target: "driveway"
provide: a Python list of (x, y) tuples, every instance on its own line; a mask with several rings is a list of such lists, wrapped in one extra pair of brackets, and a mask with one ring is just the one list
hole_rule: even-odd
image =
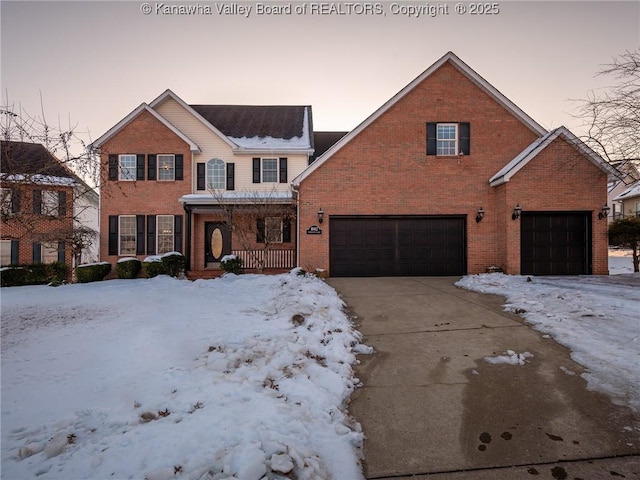
[[(457, 278), (429, 277), (403, 277), (399, 278), (333, 278), (328, 281), (342, 296), (364, 336), (364, 343), (374, 347), (375, 354), (361, 357), (356, 373), (364, 385), (353, 394), (350, 411), (362, 425), (366, 437), (364, 471), (368, 479), (405, 478), (452, 479), (569, 479), (640, 478), (640, 420), (629, 409), (613, 405), (607, 396), (586, 390), (586, 383), (579, 375), (585, 370), (570, 358), (568, 349), (532, 330), (516, 315), (504, 312), (501, 297), (471, 292), (453, 286)], [(502, 355), (508, 350), (528, 354), (521, 364), (491, 364), (483, 359)]]

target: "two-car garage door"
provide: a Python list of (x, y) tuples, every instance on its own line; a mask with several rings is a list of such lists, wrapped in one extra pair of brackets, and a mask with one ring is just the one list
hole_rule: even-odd
[(431, 275), (465, 275), (466, 269), (465, 216), (366, 216), (338, 217), (332, 216), (330, 220), (330, 267), (332, 276), (400, 276)]

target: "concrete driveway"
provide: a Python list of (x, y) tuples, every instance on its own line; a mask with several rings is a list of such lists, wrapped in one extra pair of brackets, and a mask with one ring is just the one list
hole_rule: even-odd
[[(367, 344), (375, 347), (374, 355), (360, 355), (356, 374), (363, 384), (353, 395), (350, 411), (362, 425), (365, 436), (364, 472), (368, 479), (406, 478), (445, 479), (506, 479), (510, 480), (640, 478), (640, 418), (627, 408), (613, 405), (607, 396), (587, 390), (585, 381), (579, 375), (585, 370), (570, 358), (568, 349), (532, 330), (520, 317), (503, 311), (501, 297), (471, 292), (454, 287), (455, 278), (431, 277), (404, 277), (400, 278), (337, 278), (328, 280), (346, 302)], [(483, 357), (501, 355), (508, 350), (533, 354), (523, 365), (489, 364)]]

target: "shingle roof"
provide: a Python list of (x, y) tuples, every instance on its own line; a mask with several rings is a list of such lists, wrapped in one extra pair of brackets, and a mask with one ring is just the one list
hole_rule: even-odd
[(62, 165), (59, 160), (48, 151), (42, 144), (12, 141), (0, 141), (1, 158), (0, 170), (3, 174), (12, 175), (37, 175), (53, 177), (75, 178), (74, 174)]
[(332, 146), (347, 134), (349, 132), (342, 132), (333, 131), (329, 132), (314, 132), (314, 145), (315, 149), (314, 153), (310, 158), (308, 163), (312, 163), (313, 161), (324, 153)]
[(269, 137), (283, 139), (290, 139), (296, 137), (302, 137), (304, 133), (305, 106), (263, 106), (229, 105), (189, 105), (200, 115), (228, 137), (235, 138)]

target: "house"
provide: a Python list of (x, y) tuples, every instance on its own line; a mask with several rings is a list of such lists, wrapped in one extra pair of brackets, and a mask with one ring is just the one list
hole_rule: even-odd
[(618, 202), (620, 214), (619, 218), (624, 217), (635, 217), (640, 218), (640, 180), (630, 186), (615, 197), (613, 201)]
[[(636, 182), (640, 181), (640, 173), (635, 164), (639, 161), (626, 160), (611, 164), (621, 173), (622, 178), (616, 178), (608, 184), (608, 203), (611, 207), (609, 215), (609, 221), (614, 220), (625, 216), (624, 204), (623, 200), (628, 200), (629, 191)], [(627, 201), (627, 212), (640, 212), (640, 205), (636, 206)]]
[(601, 218), (607, 199), (607, 180), (619, 174), (563, 126), (549, 132), (450, 51), (436, 62), (349, 133), (340, 139), (292, 181), (298, 199), (298, 264), (307, 270), (323, 270), (329, 276), (453, 275), (471, 274), (500, 269), (510, 274), (608, 274), (607, 221)]
[(77, 258), (91, 258), (89, 242), (85, 242), (82, 249), (78, 248), (77, 237), (81, 226), (85, 231), (85, 239), (90, 239), (93, 226), (97, 242), (97, 193), (62, 163), (41, 144), (17, 141), (1, 141), (2, 171), (0, 175), (2, 204), (2, 234), (0, 259), (2, 266), (22, 264), (62, 262), (68, 265), (70, 274), (74, 265), (74, 253)]
[(295, 207), (290, 181), (303, 171), (314, 151), (311, 106), (189, 105), (169, 89), (150, 102), (141, 104), (91, 145), (101, 156), (101, 245), (100, 258), (113, 264), (123, 257), (135, 257), (142, 260), (149, 255), (178, 251), (185, 255), (190, 278), (219, 272), (220, 262), (225, 255), (234, 254), (242, 258), (249, 269), (289, 269), (296, 265)]

